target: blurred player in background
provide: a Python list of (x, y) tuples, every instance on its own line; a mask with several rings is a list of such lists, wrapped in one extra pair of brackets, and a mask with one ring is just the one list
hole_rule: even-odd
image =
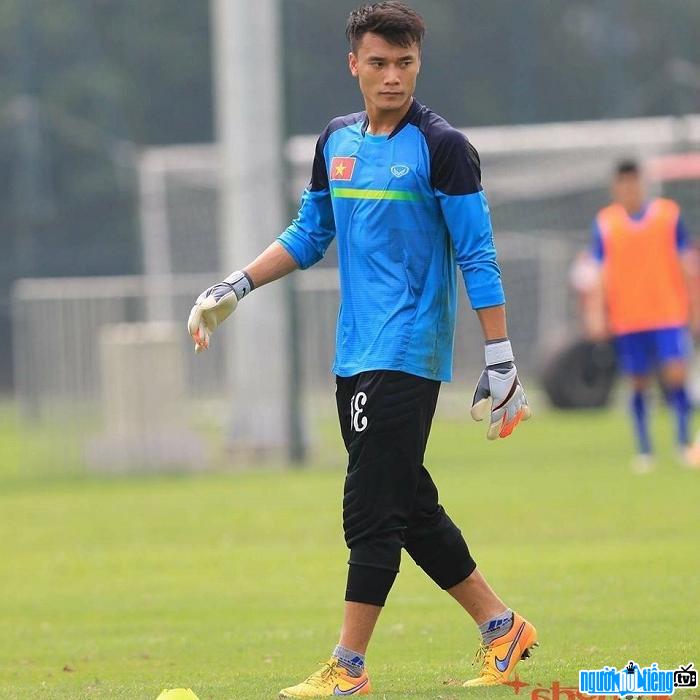
[(438, 493), (423, 460), (441, 382), (451, 379), (456, 303), (456, 267), (462, 270), (471, 302), (480, 319), (485, 340), (485, 367), (474, 395), (471, 415), (477, 420), (489, 417), (488, 438), (506, 437), (530, 414), (507, 337), (504, 298), (487, 203), (480, 182), (478, 153), (461, 133), (412, 98), (421, 62), (422, 18), (400, 2), (380, 2), (355, 10), (348, 19), (349, 67), (364, 97), (365, 111), (333, 119), (318, 139), (310, 182), (304, 193), (298, 218), (254, 262), (201, 294), (190, 315), (189, 328), (199, 351), (209, 346), (209, 335), (247, 293), (298, 268), (306, 269), (320, 260), (333, 239), (337, 237), (341, 298), (334, 367), (339, 424), (349, 456), (343, 503), (343, 524), (350, 555), (342, 633), (329, 661), (304, 681), (280, 692), (283, 699), (367, 694), (371, 690), (364, 658), (374, 627), (399, 570), (402, 548), (470, 614), (481, 630), (480, 675), (466, 685), (502, 684), (537, 640), (535, 628), (503, 603), (479, 572), (461, 533), (438, 502)]
[(593, 224), (592, 255), (601, 268), (599, 294), (594, 285), (587, 285), (587, 304), (583, 306), (589, 338), (600, 339), (612, 334), (621, 369), (629, 378), (631, 389), (631, 410), (637, 447), (633, 468), (640, 473), (650, 471), (654, 465), (648, 422), (648, 390), (655, 373), (659, 373), (665, 397), (674, 414), (680, 459), (688, 466), (698, 465), (697, 455), (691, 446), (690, 431), (691, 405), (686, 387), (688, 362), (691, 351), (690, 320), (697, 318), (697, 303), (691, 305), (690, 280), (697, 275), (697, 257), (691, 248), (688, 234), (677, 202), (661, 198), (647, 199), (642, 173), (636, 161), (624, 161), (618, 165), (612, 183), (612, 203), (599, 212)]

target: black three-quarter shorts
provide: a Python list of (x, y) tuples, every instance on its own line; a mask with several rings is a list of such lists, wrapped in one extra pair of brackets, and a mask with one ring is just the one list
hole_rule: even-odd
[[(397, 371), (375, 370), (348, 377), (337, 377), (336, 399), (342, 434), (349, 457), (343, 503), (343, 522), (346, 543), (350, 550), (350, 565), (396, 573), (399, 569), (401, 549), (405, 548), (412, 557), (441, 588), (449, 588), (464, 580), (476, 567), (460, 532), (439, 503), (437, 489), (423, 462), (427, 442), (440, 388), (440, 382)], [(348, 590), (347, 600), (363, 598)]]

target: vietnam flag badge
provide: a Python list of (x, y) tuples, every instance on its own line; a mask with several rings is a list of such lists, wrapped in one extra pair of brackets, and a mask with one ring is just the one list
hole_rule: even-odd
[(330, 180), (350, 181), (352, 177), (355, 165), (356, 157), (333, 157), (331, 162), (330, 173)]

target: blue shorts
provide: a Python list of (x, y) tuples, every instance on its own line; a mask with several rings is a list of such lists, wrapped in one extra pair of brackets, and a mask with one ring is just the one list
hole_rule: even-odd
[(686, 360), (690, 357), (691, 343), (687, 327), (676, 327), (663, 329), (644, 331), (620, 335), (614, 338), (615, 347), (619, 363), (623, 372), (630, 375), (646, 375), (656, 368), (674, 360)]

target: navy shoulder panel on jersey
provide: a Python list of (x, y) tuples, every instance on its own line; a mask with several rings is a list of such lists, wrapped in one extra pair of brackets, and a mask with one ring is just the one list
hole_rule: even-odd
[(408, 115), (410, 122), (420, 129), (426, 139), (430, 155), (431, 167), (431, 183), (434, 188), (448, 195), (465, 195), (481, 191), (481, 172), (479, 155), (474, 147), (462, 133), (450, 125), (446, 120), (415, 101)]
[(322, 140), (324, 145), (330, 135), (334, 132), (342, 128), (350, 126), (366, 120), (366, 112), (362, 111), (346, 115), (337, 117), (331, 120), (320, 136), (319, 140)]
[(320, 135), (317, 141), (311, 179), (308, 189), (311, 191), (317, 191), (324, 190), (329, 188), (324, 152), (325, 145), (328, 139), (333, 132), (345, 127), (353, 125), (366, 120), (366, 115), (364, 111), (351, 114), (332, 119)]

